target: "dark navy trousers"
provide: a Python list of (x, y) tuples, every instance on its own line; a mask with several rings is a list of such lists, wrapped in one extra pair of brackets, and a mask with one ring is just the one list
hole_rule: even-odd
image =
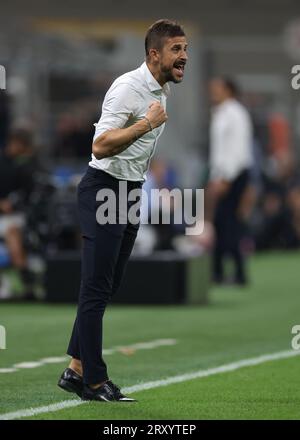
[[(96, 218), (96, 212), (102, 202), (96, 202), (96, 194), (101, 189), (111, 189), (116, 196), (117, 206), (121, 196), (119, 192), (119, 180), (101, 170), (89, 167), (78, 186), (77, 196), (79, 220), (82, 237), (82, 256), (81, 281), (77, 313), (67, 353), (82, 362), (84, 384), (94, 384), (102, 382), (108, 379), (107, 367), (102, 357), (102, 322), (105, 309), (112, 296), (116, 293), (119, 287), (138, 232), (139, 223), (126, 221), (126, 224), (99, 224)], [(127, 181), (127, 192), (133, 189), (141, 188), (142, 182)], [(128, 201), (127, 206), (128, 210), (134, 202)], [(117, 207), (117, 220), (119, 212)]]
[(238, 212), (238, 208), (244, 193), (250, 181), (250, 175), (248, 170), (243, 170), (232, 183), (229, 191), (218, 203), (216, 209), (214, 222), (216, 233), (216, 240), (213, 258), (213, 265), (214, 275), (216, 279), (222, 279), (224, 274), (224, 261), (227, 256), (231, 257), (235, 265), (235, 276), (237, 280), (243, 280), (246, 278), (245, 269), (245, 263), (243, 254), (241, 250), (241, 241), (245, 233), (245, 227), (244, 223), (239, 217)]

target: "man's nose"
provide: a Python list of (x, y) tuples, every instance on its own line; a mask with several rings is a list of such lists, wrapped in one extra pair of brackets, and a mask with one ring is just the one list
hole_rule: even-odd
[(181, 59), (182, 59), (186, 61), (188, 60), (188, 56), (186, 52), (187, 51), (183, 51), (183, 53), (181, 55)]

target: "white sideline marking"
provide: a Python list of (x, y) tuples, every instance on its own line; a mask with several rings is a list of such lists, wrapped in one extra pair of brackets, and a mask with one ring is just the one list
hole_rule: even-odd
[[(276, 360), (288, 358), (300, 355), (300, 350), (296, 351), (292, 349), (287, 351), (283, 351), (271, 354), (262, 355), (255, 358), (251, 358), (242, 360), (217, 367), (185, 374), (170, 377), (166, 379), (137, 384), (130, 387), (123, 388), (122, 391), (127, 394), (168, 385), (185, 381), (209, 376), (222, 373), (231, 372), (239, 369), (245, 367), (253, 366)], [(26, 417), (34, 416), (38, 414), (58, 411), (59, 410), (77, 406), (89, 402), (76, 399), (72, 399), (45, 406), (27, 409), (1, 414), (0, 415), (0, 420), (7, 420), (18, 419)]]
[(67, 356), (61, 356), (59, 357), (50, 357), (41, 359), (41, 362), (43, 362), (43, 364), (47, 364), (60, 363), (64, 362), (70, 358)]
[(13, 365), (13, 368), (18, 369), (29, 369), (39, 367), (43, 365), (42, 362), (37, 361), (33, 361), (31, 362), (24, 362), (18, 363)]
[[(131, 354), (131, 350), (135, 351), (143, 349), (151, 349), (162, 346), (169, 346), (174, 345), (177, 343), (176, 339), (159, 339), (154, 341), (135, 343), (130, 345), (124, 346), (120, 346), (114, 347), (110, 349), (103, 349), (103, 355), (110, 355), (118, 352), (124, 354)], [(53, 357), (43, 358), (37, 361), (22, 362), (15, 364), (11, 367), (7, 368), (0, 368), (0, 373), (13, 373), (21, 369), (28, 369), (40, 367), (49, 364), (61, 363), (65, 362), (69, 360), (69, 356), (61, 356), (59, 357)]]
[(57, 411), (62, 409), (69, 408), (80, 405), (80, 404), (87, 403), (87, 401), (78, 400), (78, 399), (76, 400), (70, 400), (64, 401), (54, 404), (48, 406), (44, 406), (36, 408), (32, 408), (15, 412), (0, 415), (0, 420), (11, 420), (20, 418), (33, 416), (37, 414), (44, 413), (51, 411)]

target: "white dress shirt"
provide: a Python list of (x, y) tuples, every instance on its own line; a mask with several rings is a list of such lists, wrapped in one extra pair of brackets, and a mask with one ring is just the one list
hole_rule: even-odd
[(252, 125), (250, 117), (245, 107), (235, 99), (228, 99), (214, 109), (212, 115), (210, 129), (210, 180), (216, 180), (223, 179), (229, 181), (234, 180), (242, 171), (250, 168), (253, 162), (252, 153), (252, 144), (253, 140)]
[[(102, 114), (99, 121), (95, 126), (95, 133), (93, 141), (105, 131), (118, 128), (125, 128), (144, 118), (152, 102), (157, 101), (166, 109), (166, 99), (170, 92), (168, 83), (161, 87), (149, 70), (145, 61), (139, 68), (124, 74), (116, 79), (111, 86), (105, 96), (102, 108)], [(121, 153), (110, 157), (98, 160), (92, 153), (92, 159), (89, 163), (90, 166), (104, 171), (112, 175), (117, 178), (133, 181), (142, 181), (146, 180), (146, 173), (149, 167), (151, 157), (153, 156), (158, 139), (163, 131), (165, 124), (160, 126), (142, 136)]]

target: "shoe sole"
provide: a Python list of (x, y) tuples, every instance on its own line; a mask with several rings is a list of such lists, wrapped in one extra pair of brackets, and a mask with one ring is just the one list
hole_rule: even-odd
[(78, 388), (71, 383), (63, 379), (60, 379), (57, 385), (62, 389), (68, 392), (77, 394), (81, 399), (82, 396), (82, 391), (79, 391)]
[(124, 399), (116, 400), (109, 400), (104, 398), (100, 399), (96, 399), (85, 396), (83, 396), (80, 398), (84, 401), (89, 401), (106, 402), (115, 403), (119, 402), (124, 403), (122, 402), (129, 403), (133, 403), (138, 401), (136, 400), (128, 400)]
[(109, 400), (102, 398), (104, 399), (96, 399), (82, 396), (81, 399), (84, 401), (90, 401), (105, 402), (110, 402)]

